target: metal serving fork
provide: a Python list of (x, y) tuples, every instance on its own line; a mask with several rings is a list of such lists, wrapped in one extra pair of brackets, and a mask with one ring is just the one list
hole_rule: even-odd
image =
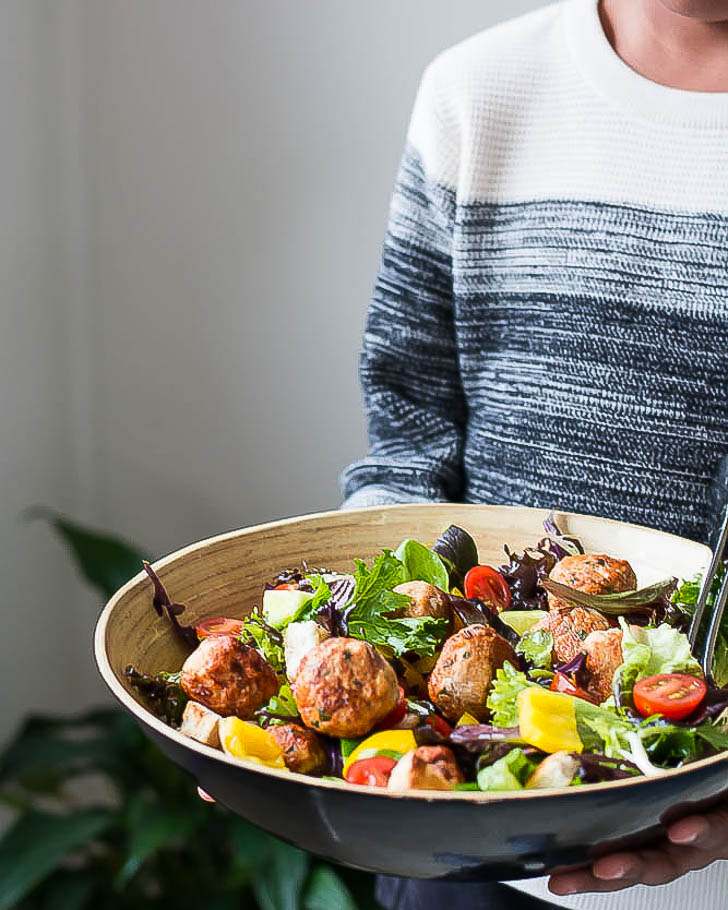
[(717, 596), (709, 611), (708, 606), (709, 596), (723, 559), (728, 538), (728, 503), (723, 508), (723, 519), (713, 552), (710, 564), (704, 575), (696, 604), (695, 612), (690, 625), (688, 636), (692, 653), (700, 663), (706, 679), (711, 679), (714, 653), (721, 622), (728, 600), (728, 570), (725, 574)]

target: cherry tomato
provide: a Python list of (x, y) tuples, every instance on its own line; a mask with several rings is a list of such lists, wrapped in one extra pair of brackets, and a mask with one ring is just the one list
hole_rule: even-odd
[(549, 687), (551, 691), (559, 692), (583, 699), (592, 703), (597, 703), (596, 699), (587, 691), (576, 685), (568, 675), (560, 672), (557, 672)]
[(634, 686), (633, 695), (635, 706), (642, 715), (647, 717), (653, 714), (662, 714), (666, 719), (677, 720), (685, 718), (695, 710), (706, 695), (707, 687), (701, 679), (685, 674), (671, 673), (654, 675), (638, 681)]
[(274, 590), (297, 590), (299, 585), (291, 583), (283, 583), (275, 586)]
[(435, 714), (433, 714), (428, 717), (426, 722), (437, 732), (443, 736), (448, 737), (452, 731), (452, 727), (443, 719)]
[(376, 756), (359, 760), (350, 765), (346, 773), (346, 780), (351, 783), (377, 787), (386, 787), (391, 773), (397, 762), (392, 758), (385, 756)]
[(508, 584), (503, 576), (495, 569), (489, 566), (477, 565), (470, 569), (464, 577), (464, 591), (466, 598), (476, 598), (495, 607), (499, 611), (507, 609), (511, 602), (511, 593)]
[(391, 729), (401, 722), (407, 712), (407, 706), (404, 688), (398, 685), (399, 693), (399, 699), (397, 703), (390, 713), (377, 725), (377, 730), (384, 730)]
[(207, 637), (229, 635), (243, 635), (245, 632), (243, 621), (241, 620), (224, 617), (214, 617), (205, 620), (197, 624), (196, 628), (197, 636), (201, 640)]

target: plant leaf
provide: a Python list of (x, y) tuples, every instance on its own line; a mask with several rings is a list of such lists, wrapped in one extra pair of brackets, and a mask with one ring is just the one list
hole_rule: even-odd
[(253, 877), (253, 890), (262, 910), (300, 910), (302, 890), (309, 870), (310, 858), (309, 854), (279, 841), (273, 841), (269, 862), (255, 870)]
[(313, 868), (303, 899), (302, 910), (357, 910), (357, 906), (341, 876), (332, 867), (320, 864)]
[(201, 821), (200, 814), (190, 810), (189, 806), (169, 806), (151, 798), (145, 794), (139, 794), (132, 800), (127, 817), (128, 838), (127, 851), (124, 862), (115, 879), (115, 887), (120, 890), (137, 872), (148, 857), (171, 842), (183, 840), (190, 836)]
[(98, 885), (98, 877), (86, 868), (72, 871), (62, 871), (55, 874), (42, 885), (42, 910), (82, 910), (89, 905), (93, 894)]
[(272, 847), (273, 838), (240, 817), (229, 815), (227, 819), (227, 828), (234, 870), (244, 873), (246, 877), (251, 877), (257, 868), (267, 863), (268, 857)]
[(0, 842), (0, 867), (3, 871), (0, 881), (0, 910), (13, 907), (39, 882), (61, 863), (71, 852), (95, 838), (111, 825), (116, 816), (110, 811), (98, 809), (86, 809), (62, 815), (57, 815), (33, 811), (20, 818), (9, 830)]
[(0, 783), (13, 782), (34, 793), (56, 794), (64, 780), (86, 773), (107, 772), (116, 779), (126, 777), (131, 769), (129, 759), (137, 753), (141, 735), (133, 721), (118, 711), (96, 710), (75, 718), (56, 718), (41, 716), (31, 716), (26, 719), (15, 736), (0, 754)]
[(73, 556), (77, 567), (85, 579), (107, 599), (113, 595), (122, 585), (141, 571), (142, 560), (148, 558), (144, 552), (120, 537), (99, 531), (71, 520), (46, 507), (36, 506), (26, 511), (25, 517), (31, 520), (44, 520), (55, 530), (69, 547)]

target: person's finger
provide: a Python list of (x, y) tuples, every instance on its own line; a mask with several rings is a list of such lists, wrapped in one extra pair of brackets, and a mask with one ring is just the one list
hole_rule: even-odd
[(216, 800), (199, 787), (197, 788), (198, 796), (203, 800), (212, 803)]
[(610, 882), (618, 881), (623, 883), (625, 887), (631, 884), (640, 883), (651, 885), (659, 885), (669, 883), (691, 868), (690, 857), (676, 849), (671, 845), (666, 844), (656, 849), (644, 849), (628, 853), (615, 854), (601, 858), (594, 863), (592, 869), (595, 878)]
[(597, 892), (614, 892), (630, 886), (635, 882), (619, 879), (610, 881), (597, 879), (588, 868), (571, 872), (552, 875), (549, 880), (548, 887), (553, 894), (561, 896), (580, 893)]
[(669, 883), (687, 872), (701, 869), (717, 859), (728, 858), (728, 807), (722, 807), (705, 815), (688, 817), (673, 824), (668, 831), (668, 838), (661, 847), (608, 855), (598, 860), (589, 868), (552, 876), (548, 887), (557, 895), (587, 892), (608, 892), (630, 887), (635, 884), (660, 885)]
[(714, 852), (687, 845), (666, 842), (661, 848), (644, 849), (628, 853), (611, 854), (596, 861), (590, 869), (567, 873), (552, 877), (549, 887), (555, 894), (564, 894), (586, 892), (612, 892), (640, 883), (653, 886), (667, 884), (688, 872), (701, 869), (719, 857)]
[(728, 858), (728, 808), (722, 807), (704, 815), (687, 817), (676, 822), (668, 829), (668, 839), (672, 844), (690, 847), (708, 851), (712, 850), (716, 852), (715, 858)]

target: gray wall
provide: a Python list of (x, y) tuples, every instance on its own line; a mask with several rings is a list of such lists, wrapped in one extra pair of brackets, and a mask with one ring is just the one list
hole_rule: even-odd
[(420, 72), (438, 50), (492, 23), (542, 5), (538, 0), (214, 0), (4, 0), (0, 7), (0, 107), (4, 135), (0, 176), (0, 399), (2, 406), (0, 562), (6, 584), (0, 664), (12, 705), (0, 722), (0, 739), (27, 708), (74, 708), (100, 697), (89, 655), (90, 626), (96, 609), (44, 528), (16, 521), (22, 507), (39, 500), (137, 539), (158, 555), (203, 536), (249, 523), (338, 505), (337, 474), (366, 448), (355, 359), (384, 229), (388, 200)]

